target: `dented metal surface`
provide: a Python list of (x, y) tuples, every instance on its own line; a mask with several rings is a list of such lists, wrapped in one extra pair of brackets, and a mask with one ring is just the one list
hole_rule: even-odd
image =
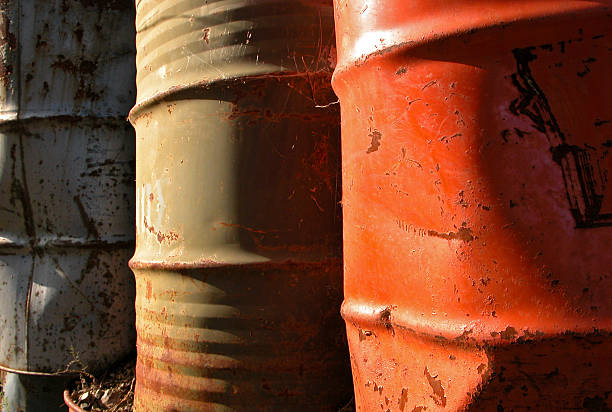
[(77, 356), (90, 370), (105, 366), (132, 350), (135, 338), (133, 327), (134, 284), (127, 263), (133, 248), (134, 147), (133, 132), (125, 117), (135, 98), (133, 6), (129, 1), (100, 2), (68, 0), (48, 1), (23, 1), (0, 1), (0, 329), (0, 368), (18, 373), (47, 374), (63, 371)]
[(137, 250), (131, 262), (137, 281), (136, 307), (138, 342), (135, 396), (135, 410), (309, 410), (334, 411), (351, 397), (350, 377), (342, 321), (338, 314), (342, 291), (339, 143), (339, 113), (330, 84), (335, 55), (331, 1), (155, 1), (137, 2), (138, 100), (130, 118), (137, 132)]
[(608, 93), (612, 86), (608, 72), (612, 62), (611, 1), (567, 1), (457, 1), (450, 8), (437, 1), (335, 1), (338, 60), (333, 85), (341, 100), (342, 128), (345, 295), (342, 312), (347, 325), (357, 410), (412, 411), (546, 411), (570, 409), (596, 411), (612, 409), (611, 378), (607, 371), (612, 347), (611, 261), (612, 227), (611, 136), (612, 106)]

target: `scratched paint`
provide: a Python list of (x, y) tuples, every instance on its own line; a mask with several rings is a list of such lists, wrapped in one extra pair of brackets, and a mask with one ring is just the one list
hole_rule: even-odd
[(595, 411), (612, 409), (612, 381), (607, 370), (612, 346), (612, 281), (611, 160), (612, 104), (606, 92), (612, 85), (608, 71), (612, 62), (611, 1), (580, 2), (568, 1), (518, 2), (457, 1), (450, 10), (433, 1), (375, 1), (357, 2), (335, 1), (338, 59), (333, 84), (342, 104), (345, 295), (342, 312), (347, 325), (357, 411), (547, 411), (567, 409)]
[(339, 112), (330, 84), (335, 55), (331, 1), (221, 1), (210, 3), (193, 1), (140, 1), (137, 7), (138, 101), (130, 116), (137, 133), (137, 248), (131, 263), (137, 282), (136, 308), (138, 357), (136, 371), (135, 402), (136, 411), (169, 410), (239, 410), (336, 411), (351, 398), (350, 370), (342, 320), (339, 315), (342, 292), (341, 236), (339, 156)]
[(64, 1), (0, 1), (0, 330), (0, 368), (20, 373), (44, 374), (62, 371), (77, 357), (91, 370), (104, 367), (133, 350), (135, 338), (133, 301), (134, 285), (127, 263), (133, 248), (134, 146), (133, 131), (125, 118), (135, 96), (134, 74), (133, 13), (130, 1), (101, 3), (68, 0)]

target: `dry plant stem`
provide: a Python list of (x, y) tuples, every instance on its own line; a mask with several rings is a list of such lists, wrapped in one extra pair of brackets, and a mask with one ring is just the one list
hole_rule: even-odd
[(132, 378), (129, 391), (125, 394), (123, 398), (112, 408), (111, 407), (110, 412), (114, 412), (118, 410), (118, 409), (123, 403), (127, 401), (128, 397), (133, 393), (133, 389), (135, 381), (135, 378)]

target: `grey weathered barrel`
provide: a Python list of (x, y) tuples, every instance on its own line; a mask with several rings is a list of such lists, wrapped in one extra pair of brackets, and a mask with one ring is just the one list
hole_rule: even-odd
[(22, 0), (0, 2), (0, 330), (0, 368), (13, 372), (41, 374), (62, 371), (76, 357), (91, 369), (102, 367), (133, 350), (134, 340), (133, 281), (126, 263), (133, 248), (134, 149), (133, 132), (125, 117), (135, 98), (133, 4), (129, 1)]

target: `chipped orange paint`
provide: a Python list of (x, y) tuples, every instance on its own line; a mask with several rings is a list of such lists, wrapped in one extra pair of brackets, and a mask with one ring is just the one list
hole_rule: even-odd
[(342, 132), (345, 295), (342, 311), (347, 327), (358, 411), (551, 411), (566, 408), (595, 411), (612, 409), (612, 379), (606, 370), (612, 359), (611, 251), (612, 235), (611, 161), (612, 103), (608, 96), (612, 81), (608, 73), (612, 63), (612, 1), (479, 1), (401, 0), (335, 0), (338, 61), (332, 84), (341, 101)]

